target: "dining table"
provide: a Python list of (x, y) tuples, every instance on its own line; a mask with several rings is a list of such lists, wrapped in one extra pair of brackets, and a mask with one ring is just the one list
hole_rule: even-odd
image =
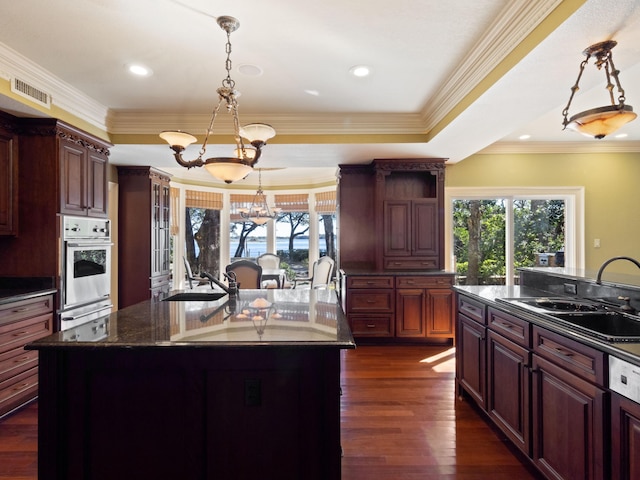
[(276, 269), (262, 268), (262, 274), (261, 278), (264, 283), (264, 281), (275, 280), (276, 282), (276, 288), (280, 289), (284, 288), (286, 280), (286, 270), (281, 268)]

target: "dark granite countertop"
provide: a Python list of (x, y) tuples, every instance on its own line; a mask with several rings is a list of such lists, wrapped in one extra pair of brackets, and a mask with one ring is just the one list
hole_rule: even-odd
[[(353, 337), (334, 290), (284, 289), (241, 290), (234, 304), (227, 295), (216, 301), (180, 301), (142, 302), (75, 328), (56, 333), (27, 345), (26, 349), (73, 348), (159, 348), (282, 347), (356, 348)], [(212, 292), (210, 287), (196, 290)]]
[(408, 271), (404, 270), (400, 271), (382, 270), (376, 270), (372, 268), (360, 266), (362, 267), (344, 267), (340, 270), (346, 275), (357, 275), (380, 276), (444, 276), (442, 275), (452, 276), (457, 275), (453, 272), (444, 270), (414, 270)]
[(547, 292), (525, 287), (513, 286), (453, 286), (455, 290), (497, 307), (505, 311), (510, 312), (529, 321), (533, 324), (538, 325), (595, 348), (599, 350), (636, 364), (640, 366), (640, 343), (630, 342), (612, 343), (571, 328), (565, 324), (561, 324), (550, 315), (538, 314), (510, 304), (495, 301), (500, 298), (542, 297), (551, 295)]
[(53, 294), (57, 292), (57, 290), (52, 288), (41, 289), (35, 290), (31, 288), (8, 288), (4, 289), (0, 289), (0, 305), (26, 300), (42, 296)]

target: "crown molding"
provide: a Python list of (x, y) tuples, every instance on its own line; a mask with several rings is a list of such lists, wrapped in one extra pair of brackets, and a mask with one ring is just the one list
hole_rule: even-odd
[(525, 2), (512, 0), (501, 12), (481, 39), (462, 61), (456, 71), (451, 74), (436, 95), (427, 102), (421, 113), (423, 125), (426, 131), (430, 131), (439, 123), (485, 78), (560, 4), (562, 0), (541, 0), (534, 2)]
[(563, 153), (636, 153), (640, 152), (640, 142), (636, 141), (606, 141), (594, 140), (590, 142), (497, 142), (481, 150), (476, 154), (540, 154)]
[[(420, 114), (384, 113), (362, 114), (346, 113), (344, 114), (272, 114), (258, 117), (250, 114), (243, 114), (242, 119), (243, 123), (262, 122), (272, 125), (280, 135), (365, 134), (420, 134), (425, 133)], [(198, 134), (209, 124), (211, 114), (188, 114), (154, 113), (121, 110), (110, 112), (107, 122), (108, 131), (113, 134), (157, 134), (163, 130), (178, 129)], [(216, 124), (216, 133), (225, 134), (233, 134), (231, 122), (224, 122), (224, 117), (219, 117), (222, 121)]]
[(106, 131), (106, 121), (108, 113), (108, 108), (94, 100), (79, 90), (71, 86), (3, 43), (0, 43), (0, 76), (7, 80), (18, 78), (31, 85), (49, 94), (51, 98), (51, 103), (62, 110), (83, 120), (101, 130)]

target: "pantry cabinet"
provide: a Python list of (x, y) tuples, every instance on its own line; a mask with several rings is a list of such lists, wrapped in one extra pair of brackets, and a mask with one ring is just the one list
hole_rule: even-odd
[(13, 125), (10, 119), (0, 113), (0, 235), (17, 235), (18, 229), (18, 140), (16, 135), (13, 130)]
[(130, 167), (118, 166), (119, 190), (119, 274), (118, 278), (119, 300), (119, 309), (148, 299), (161, 300), (167, 295), (171, 288), (170, 255), (170, 175), (152, 167)]

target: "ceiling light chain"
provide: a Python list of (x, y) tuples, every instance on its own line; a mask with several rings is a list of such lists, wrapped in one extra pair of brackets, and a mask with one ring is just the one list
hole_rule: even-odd
[[(619, 128), (637, 117), (631, 106), (625, 104), (626, 99), (624, 90), (621, 85), (619, 78), (619, 71), (613, 63), (612, 49), (618, 44), (614, 39), (589, 46), (583, 53), (587, 58), (581, 62), (578, 76), (575, 84), (571, 89), (569, 100), (563, 112), (563, 129), (569, 128), (589, 136), (600, 139), (614, 132)], [(606, 88), (609, 93), (611, 105), (588, 110), (575, 115), (568, 119), (569, 109), (575, 94), (579, 89), (579, 83), (586, 65), (592, 56), (596, 58), (595, 65), (600, 71), (604, 67), (607, 83)], [(616, 106), (613, 90), (616, 86), (619, 93), (617, 106)], [(613, 77), (615, 85), (611, 82)]]
[[(178, 164), (188, 169), (204, 166), (211, 175), (228, 183), (245, 178), (251, 172), (261, 156), (262, 149), (270, 138), (275, 137), (275, 131), (270, 125), (258, 123), (248, 124), (241, 128), (238, 113), (237, 93), (235, 89), (235, 82), (231, 77), (232, 63), (230, 58), (232, 50), (230, 34), (239, 28), (238, 20), (229, 16), (222, 16), (217, 18), (217, 23), (227, 34), (225, 67), (227, 74), (226, 78), (222, 80), (222, 86), (217, 89), (219, 100), (213, 111), (198, 157), (191, 161), (185, 161), (182, 157), (182, 152), (191, 144), (197, 141), (196, 137), (190, 134), (179, 130), (161, 132), (160, 137), (169, 143)], [(235, 157), (214, 157), (203, 160), (208, 144), (209, 137), (213, 132), (213, 127), (222, 102), (226, 103), (227, 112), (232, 115), (233, 129), (234, 127)], [(245, 145), (243, 138), (250, 142), (251, 148)]]

